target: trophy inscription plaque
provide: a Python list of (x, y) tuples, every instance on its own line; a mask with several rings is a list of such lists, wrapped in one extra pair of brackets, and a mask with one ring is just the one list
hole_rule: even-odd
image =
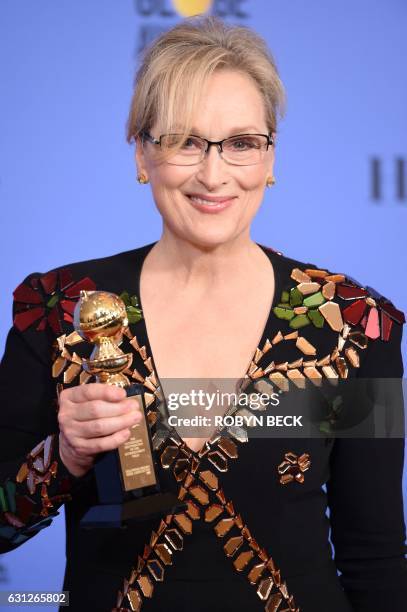
[(166, 514), (184, 506), (173, 492), (163, 492), (156, 472), (148, 423), (146, 417), (143, 385), (133, 384), (123, 372), (129, 368), (132, 362), (133, 355), (122, 351), (119, 346), (122, 342), (123, 332), (128, 324), (125, 304), (117, 295), (103, 291), (81, 291), (80, 298), (75, 308), (74, 317), (74, 325), (76, 330), (83, 339), (95, 345), (89, 358), (83, 360), (83, 369), (95, 377), (97, 382), (124, 387), (128, 396), (137, 397), (142, 408), (142, 420), (132, 427), (130, 438), (115, 450), (104, 452), (94, 465), (99, 503), (89, 509), (81, 521), (81, 526), (89, 528), (96, 527), (123, 527), (130, 521)]

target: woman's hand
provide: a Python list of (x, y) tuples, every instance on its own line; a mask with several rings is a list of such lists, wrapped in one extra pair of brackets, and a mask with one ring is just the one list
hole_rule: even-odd
[(63, 390), (60, 394), (58, 418), (60, 431), (59, 440), (60, 457), (65, 466), (75, 477), (84, 476), (93, 465), (98, 454), (104, 451), (108, 451), (116, 448), (131, 437), (130, 428), (141, 420), (142, 415), (139, 403), (135, 397), (128, 398), (124, 389), (106, 384), (96, 383), (90, 383)]

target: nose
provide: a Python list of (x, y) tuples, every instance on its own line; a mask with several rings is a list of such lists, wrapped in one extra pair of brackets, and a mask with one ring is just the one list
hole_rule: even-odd
[(210, 191), (214, 191), (218, 186), (227, 182), (227, 175), (228, 171), (226, 162), (221, 157), (218, 145), (211, 145), (209, 148), (202, 162), (200, 162), (196, 175), (197, 179)]

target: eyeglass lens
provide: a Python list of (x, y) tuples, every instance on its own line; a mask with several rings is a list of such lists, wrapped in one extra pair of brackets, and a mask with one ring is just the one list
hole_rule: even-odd
[[(250, 134), (237, 135), (224, 140), (222, 143), (222, 156), (224, 160), (236, 164), (249, 165), (257, 163), (261, 161), (268, 146), (268, 137), (264, 135)], [(166, 154), (170, 154), (171, 163), (183, 165), (191, 165), (203, 161), (208, 145), (207, 141), (199, 137), (192, 135), (185, 138), (180, 134), (168, 134), (161, 136), (161, 148)]]

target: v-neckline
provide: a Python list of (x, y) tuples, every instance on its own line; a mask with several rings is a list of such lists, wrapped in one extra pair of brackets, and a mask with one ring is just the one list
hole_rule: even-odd
[[(269, 259), (274, 275), (274, 293), (272, 301), (262, 333), (260, 338), (249, 361), (246, 371), (239, 380), (244, 380), (248, 374), (251, 366), (255, 358), (257, 350), (263, 346), (267, 339), (273, 337), (272, 328), (273, 324), (279, 324), (279, 319), (274, 315), (273, 310), (280, 300), (284, 282), (281, 266), (278, 265), (279, 258), (282, 256), (275, 251), (261, 244), (256, 242)], [(140, 291), (140, 282), (143, 265), (148, 254), (158, 241), (142, 246), (140, 252), (135, 271), (135, 286), (139, 307), (143, 316), (136, 325), (137, 330), (136, 335), (141, 336), (146, 347), (157, 382), (159, 388), (163, 389), (157, 368), (149, 339), (146, 320), (144, 314)], [(201, 449), (195, 451), (185, 443), (191, 453), (198, 456)], [(163, 393), (166, 414), (169, 415), (167, 403)], [(184, 440), (179, 436), (182, 441)]]

